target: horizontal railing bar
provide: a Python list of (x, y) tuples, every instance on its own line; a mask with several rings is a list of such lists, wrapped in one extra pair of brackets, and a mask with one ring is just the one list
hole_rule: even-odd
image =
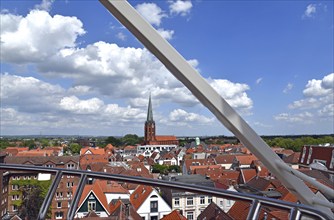
[(59, 168), (52, 168), (39, 166), (35, 166), (14, 164), (4, 164), (0, 163), (0, 169), (11, 170), (18, 170), (49, 173), (56, 173), (60, 171), (65, 175), (67, 174), (69, 175), (80, 176), (84, 174), (88, 177), (125, 182), (160, 187), (164, 187), (196, 193), (200, 193), (214, 196), (218, 197), (222, 197), (234, 200), (238, 200), (250, 202), (254, 200), (258, 200), (263, 205), (271, 206), (280, 207), (280, 209), (291, 210), (293, 206), (297, 208), (302, 212), (309, 215), (316, 216), (322, 219), (331, 219), (327, 214), (320, 211), (311, 206), (309, 206), (302, 204), (293, 203), (281, 200), (275, 199), (249, 194), (224, 190), (215, 188), (190, 184), (180, 183), (172, 181), (168, 181), (146, 178), (134, 176), (127, 176), (123, 175), (89, 171), (83, 170), (78, 170)]

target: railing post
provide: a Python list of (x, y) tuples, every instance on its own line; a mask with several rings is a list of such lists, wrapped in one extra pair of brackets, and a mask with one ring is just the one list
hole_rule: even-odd
[(38, 220), (44, 220), (47, 214), (48, 208), (50, 205), (55, 194), (57, 188), (61, 180), (62, 174), (62, 172), (60, 171), (58, 171), (55, 176), (55, 178), (52, 184), (49, 189), (47, 194), (40, 208), (39, 214), (38, 216)]
[(80, 198), (84, 189), (87, 179), (87, 174), (82, 174), (79, 182), (78, 187), (76, 191), (72, 201), (70, 207), (68, 211), (67, 218), (68, 220), (72, 220), (74, 218), (78, 204), (80, 200)]
[(249, 212), (247, 218), (247, 220), (256, 220), (258, 217), (261, 205), (261, 203), (257, 200), (253, 200), (252, 204), (251, 204)]

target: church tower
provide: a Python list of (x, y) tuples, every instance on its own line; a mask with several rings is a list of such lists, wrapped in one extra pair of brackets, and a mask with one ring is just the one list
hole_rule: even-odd
[(151, 100), (151, 94), (149, 97), (149, 101), (147, 115), (147, 119), (145, 123), (145, 129), (144, 144), (149, 145), (151, 141), (156, 141), (155, 124), (154, 120), (153, 119), (153, 114)]

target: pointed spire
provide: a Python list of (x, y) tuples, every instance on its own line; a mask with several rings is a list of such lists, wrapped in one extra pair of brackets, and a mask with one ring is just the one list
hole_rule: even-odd
[(153, 122), (154, 121), (153, 118), (153, 114), (151, 100), (151, 94), (150, 92), (149, 101), (148, 107), (147, 118), (148, 123), (149, 122)]

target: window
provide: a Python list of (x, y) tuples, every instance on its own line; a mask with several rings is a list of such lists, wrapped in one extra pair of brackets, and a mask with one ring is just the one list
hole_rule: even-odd
[(192, 206), (193, 204), (193, 197), (187, 197), (187, 204), (188, 206)]
[(158, 201), (151, 201), (150, 204), (150, 209), (151, 211), (150, 210), (151, 214), (153, 212), (158, 212)]
[(151, 216), (150, 220), (158, 220), (158, 216)]
[(208, 197), (208, 203), (211, 204), (212, 202), (212, 197), (210, 197), (212, 196)]
[(72, 187), (74, 186), (74, 182), (67, 182), (67, 188)]
[(18, 211), (18, 206), (17, 205), (13, 205), (12, 208), (13, 211)]
[(71, 197), (72, 196), (72, 192), (67, 192), (67, 197)]
[(12, 200), (19, 200), (20, 199), (19, 195), (12, 195)]
[(190, 220), (194, 220), (194, 216), (193, 212), (187, 212), (187, 219)]
[(62, 219), (63, 217), (63, 212), (56, 212), (55, 216), (57, 220), (58, 219)]
[(223, 206), (223, 200), (220, 200), (220, 206)]
[(19, 188), (19, 186), (17, 185), (12, 185), (12, 190), (15, 191), (13, 190), (18, 190)]
[(231, 200), (226, 200), (226, 206), (229, 207), (233, 204), (232, 203)]
[(180, 204), (180, 199), (179, 198), (175, 198), (174, 201), (174, 206), (178, 207)]
[(96, 201), (88, 201), (88, 211), (96, 211)]
[(75, 164), (71, 163), (67, 164), (67, 169), (75, 169)]
[(57, 202), (57, 208), (61, 208), (62, 206), (61, 202)]
[(200, 204), (205, 204), (205, 197), (204, 196), (200, 196)]

